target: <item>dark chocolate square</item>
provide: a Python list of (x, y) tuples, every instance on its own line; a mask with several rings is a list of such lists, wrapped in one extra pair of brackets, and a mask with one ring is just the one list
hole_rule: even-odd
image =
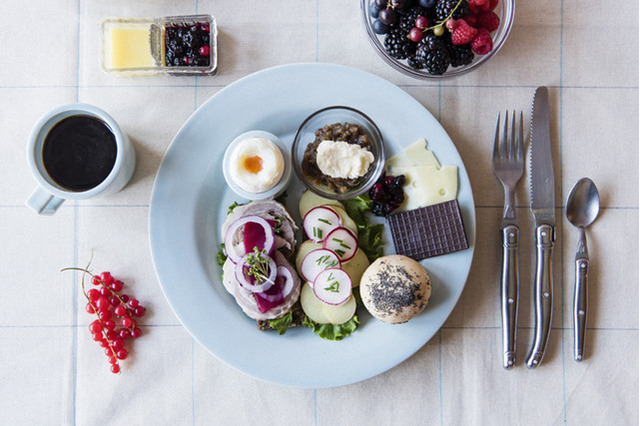
[(445, 254), (469, 248), (458, 202), (456, 199), (446, 202), (409, 211), (392, 214), (388, 218), (396, 253), (408, 256), (416, 260), (420, 260), (431, 257)]

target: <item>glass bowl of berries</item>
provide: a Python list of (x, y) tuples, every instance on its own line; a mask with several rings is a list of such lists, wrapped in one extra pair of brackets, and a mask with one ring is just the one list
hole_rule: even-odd
[(370, 40), (375, 50), (389, 65), (407, 75), (422, 79), (433, 79), (456, 76), (468, 73), (490, 60), (500, 49), (509, 35), (515, 15), (515, 0), (361, 0), (362, 17)]
[(331, 106), (316, 111), (304, 120), (295, 135), (291, 150), (293, 167), (297, 176), (307, 189), (322, 197), (335, 200), (344, 200), (366, 193), (377, 181), (383, 172), (385, 164), (384, 142), (379, 128), (366, 114), (354, 108), (346, 106)]

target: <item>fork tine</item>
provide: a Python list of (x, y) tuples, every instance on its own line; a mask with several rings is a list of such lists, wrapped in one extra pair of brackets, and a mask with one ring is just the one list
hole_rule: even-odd
[(516, 159), (517, 152), (516, 149), (516, 116), (515, 111), (516, 110), (512, 111), (511, 130), (511, 136), (509, 140), (509, 152), (508, 157), (511, 159)]
[(508, 147), (507, 142), (508, 144), (508, 124), (509, 116), (508, 109), (505, 113), (503, 132), (502, 149), (502, 157), (507, 157), (509, 154)]
[(519, 127), (518, 148), (518, 159), (523, 161), (524, 159), (524, 144), (523, 123), (523, 113), (521, 110), (520, 114)]
[(493, 157), (494, 161), (499, 158), (500, 154), (499, 144), (500, 116), (500, 112), (498, 112), (498, 116), (497, 118), (495, 135), (493, 153)]

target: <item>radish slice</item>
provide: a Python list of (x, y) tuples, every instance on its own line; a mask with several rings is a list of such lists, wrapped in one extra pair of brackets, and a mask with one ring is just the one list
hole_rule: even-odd
[[(267, 253), (271, 253), (275, 243), (275, 236), (272, 228), (266, 219), (256, 215), (250, 215), (241, 218), (232, 223), (227, 231), (224, 242), (227, 255), (232, 262), (238, 264), (247, 252), (246, 246), (256, 247), (260, 250), (266, 250)], [(250, 235), (247, 235), (248, 239), (244, 242), (244, 228), (247, 223), (252, 223)], [(263, 233), (259, 233), (254, 225), (258, 225), (263, 229)]]
[(243, 288), (254, 293), (263, 293), (274, 285), (277, 274), (277, 267), (275, 261), (268, 256), (264, 255), (261, 256), (268, 262), (268, 269), (269, 275), (259, 282), (252, 276), (248, 274), (249, 270), (249, 266), (247, 264), (248, 256), (252, 256), (254, 253), (250, 253), (243, 256), (240, 261), (236, 264), (235, 271), (236, 278)]
[(308, 238), (315, 242), (319, 242), (323, 241), (326, 235), (341, 225), (341, 220), (339, 215), (332, 209), (326, 206), (320, 206), (312, 209), (303, 217), (303, 227)]
[(346, 262), (354, 256), (358, 248), (357, 238), (352, 231), (344, 227), (338, 227), (328, 234), (323, 242), (323, 248), (330, 250), (336, 253), (342, 262)]
[(321, 272), (316, 278), (313, 285), (313, 289), (315, 294), (321, 301), (330, 305), (340, 305), (347, 302), (351, 295), (351, 279), (347, 272), (339, 268), (330, 268)]
[(300, 269), (303, 278), (310, 282), (314, 282), (319, 273), (326, 269), (331, 268), (341, 267), (340, 259), (338, 258), (337, 254), (330, 250), (324, 249), (316, 249), (307, 254), (302, 261)]

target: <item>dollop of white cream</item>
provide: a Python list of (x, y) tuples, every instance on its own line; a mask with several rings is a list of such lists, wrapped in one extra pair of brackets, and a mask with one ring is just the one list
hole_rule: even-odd
[(358, 145), (340, 141), (325, 140), (318, 144), (316, 162), (318, 167), (322, 173), (333, 178), (344, 178), (353, 179), (361, 177), (365, 175), (374, 159), (373, 154), (368, 150)]
[(283, 176), (285, 167), (285, 162), (283, 154), (277, 144), (267, 138), (251, 137), (240, 141), (230, 155), (229, 170), (232, 180), (244, 191), (255, 194), (265, 192), (271, 189), (277, 185)]

